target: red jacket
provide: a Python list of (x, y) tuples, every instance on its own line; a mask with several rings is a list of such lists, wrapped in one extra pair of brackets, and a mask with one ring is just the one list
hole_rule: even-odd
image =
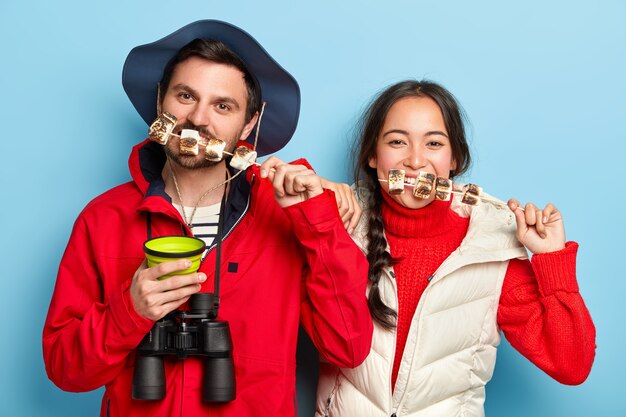
[[(65, 391), (88, 391), (106, 385), (100, 416), (231, 416), (296, 415), (295, 358), (298, 327), (302, 324), (323, 356), (340, 367), (354, 367), (362, 362), (370, 350), (372, 326), (365, 296), (367, 265), (365, 258), (344, 229), (338, 214), (334, 198), (331, 191), (283, 210), (275, 201), (271, 184), (259, 178), (256, 166), (232, 182), (227, 206), (224, 229), (227, 233), (222, 246), (219, 319), (228, 321), (232, 336), (236, 383), (236, 400), (222, 405), (207, 405), (201, 402), (202, 359), (193, 356), (183, 360), (164, 357), (167, 395), (161, 401), (139, 401), (130, 399), (136, 347), (154, 323), (135, 312), (129, 293), (131, 278), (144, 258), (142, 246), (147, 237), (146, 213), (151, 212), (152, 236), (191, 234), (164, 191), (160, 174), (164, 161), (163, 148), (147, 140), (134, 148), (129, 161), (133, 181), (109, 190), (89, 203), (77, 220), (61, 263), (43, 334), (43, 351), (48, 377)], [(215, 251), (212, 247), (200, 269), (208, 276), (201, 291), (212, 291), (215, 266)]]

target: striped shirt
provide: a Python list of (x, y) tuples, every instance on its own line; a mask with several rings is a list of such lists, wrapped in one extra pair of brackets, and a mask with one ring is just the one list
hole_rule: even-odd
[[(194, 236), (203, 240), (206, 244), (208, 249), (217, 236), (219, 216), (220, 203), (216, 203), (209, 206), (197, 207), (192, 219), (191, 230)], [(192, 207), (184, 206), (184, 211), (187, 216), (191, 215), (194, 209)], [(181, 205), (174, 203), (173, 206), (180, 212), (182, 217), (185, 217), (182, 212)]]

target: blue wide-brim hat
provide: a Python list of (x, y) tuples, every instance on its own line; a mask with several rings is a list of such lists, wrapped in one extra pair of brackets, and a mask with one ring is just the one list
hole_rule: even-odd
[[(240, 28), (225, 22), (214, 20), (201, 20), (185, 26), (173, 33), (155, 42), (138, 46), (132, 49), (125, 62), (122, 77), (123, 87), (133, 105), (145, 122), (150, 126), (156, 117), (157, 86), (162, 77), (164, 68), (183, 46), (197, 38), (212, 39), (222, 42), (241, 58), (248, 70), (257, 81), (261, 90), (261, 101), (266, 103), (258, 138), (257, 153), (261, 156), (273, 153), (281, 149), (288, 143), (296, 129), (300, 111), (300, 91), (296, 80), (276, 62), (254, 38)], [(254, 129), (247, 140), (252, 143), (254, 136)]]

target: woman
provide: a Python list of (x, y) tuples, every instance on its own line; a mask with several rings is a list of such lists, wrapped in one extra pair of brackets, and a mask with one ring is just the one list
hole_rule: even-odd
[[(403, 81), (388, 88), (373, 101), (363, 118), (355, 170), (359, 196), (364, 212), (353, 236), (370, 261), (368, 299), (375, 327), (371, 351), (365, 362), (355, 369), (343, 369), (322, 363), (318, 391), (317, 416), (483, 416), (484, 412), (485, 385), (492, 377), (501, 329), (511, 344), (536, 365), (563, 384), (580, 384), (587, 378), (595, 353), (595, 328), (578, 290), (575, 271), (576, 243), (566, 241), (561, 213), (550, 203), (541, 210), (529, 202), (523, 207), (513, 198), (506, 204), (483, 194), (476, 205), (462, 204), (463, 188), (455, 184), (457, 190), (449, 201), (435, 200), (435, 191), (419, 199), (412, 192), (420, 172), (451, 179), (465, 173), (471, 162), (459, 105), (447, 90), (432, 82)], [(404, 170), (406, 187), (402, 194), (389, 193), (389, 170)], [(526, 249), (534, 255), (528, 261)]]

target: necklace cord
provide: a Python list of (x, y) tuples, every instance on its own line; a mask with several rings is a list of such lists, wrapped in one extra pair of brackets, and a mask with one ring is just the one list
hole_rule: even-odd
[(168, 156), (167, 161), (170, 171), (170, 172), (181, 207), (181, 213), (184, 221), (190, 229), (191, 228), (196, 211), (198, 207), (204, 198), (211, 192), (226, 184), (235, 177), (231, 178), (229, 170), (226, 167), (226, 179), (222, 182), (216, 185), (211, 187), (204, 192), (198, 200), (193, 208), (192, 212), (189, 218), (187, 218), (184, 204), (182, 200), (182, 196), (178, 185), (176, 176), (173, 169), (170, 158)]

